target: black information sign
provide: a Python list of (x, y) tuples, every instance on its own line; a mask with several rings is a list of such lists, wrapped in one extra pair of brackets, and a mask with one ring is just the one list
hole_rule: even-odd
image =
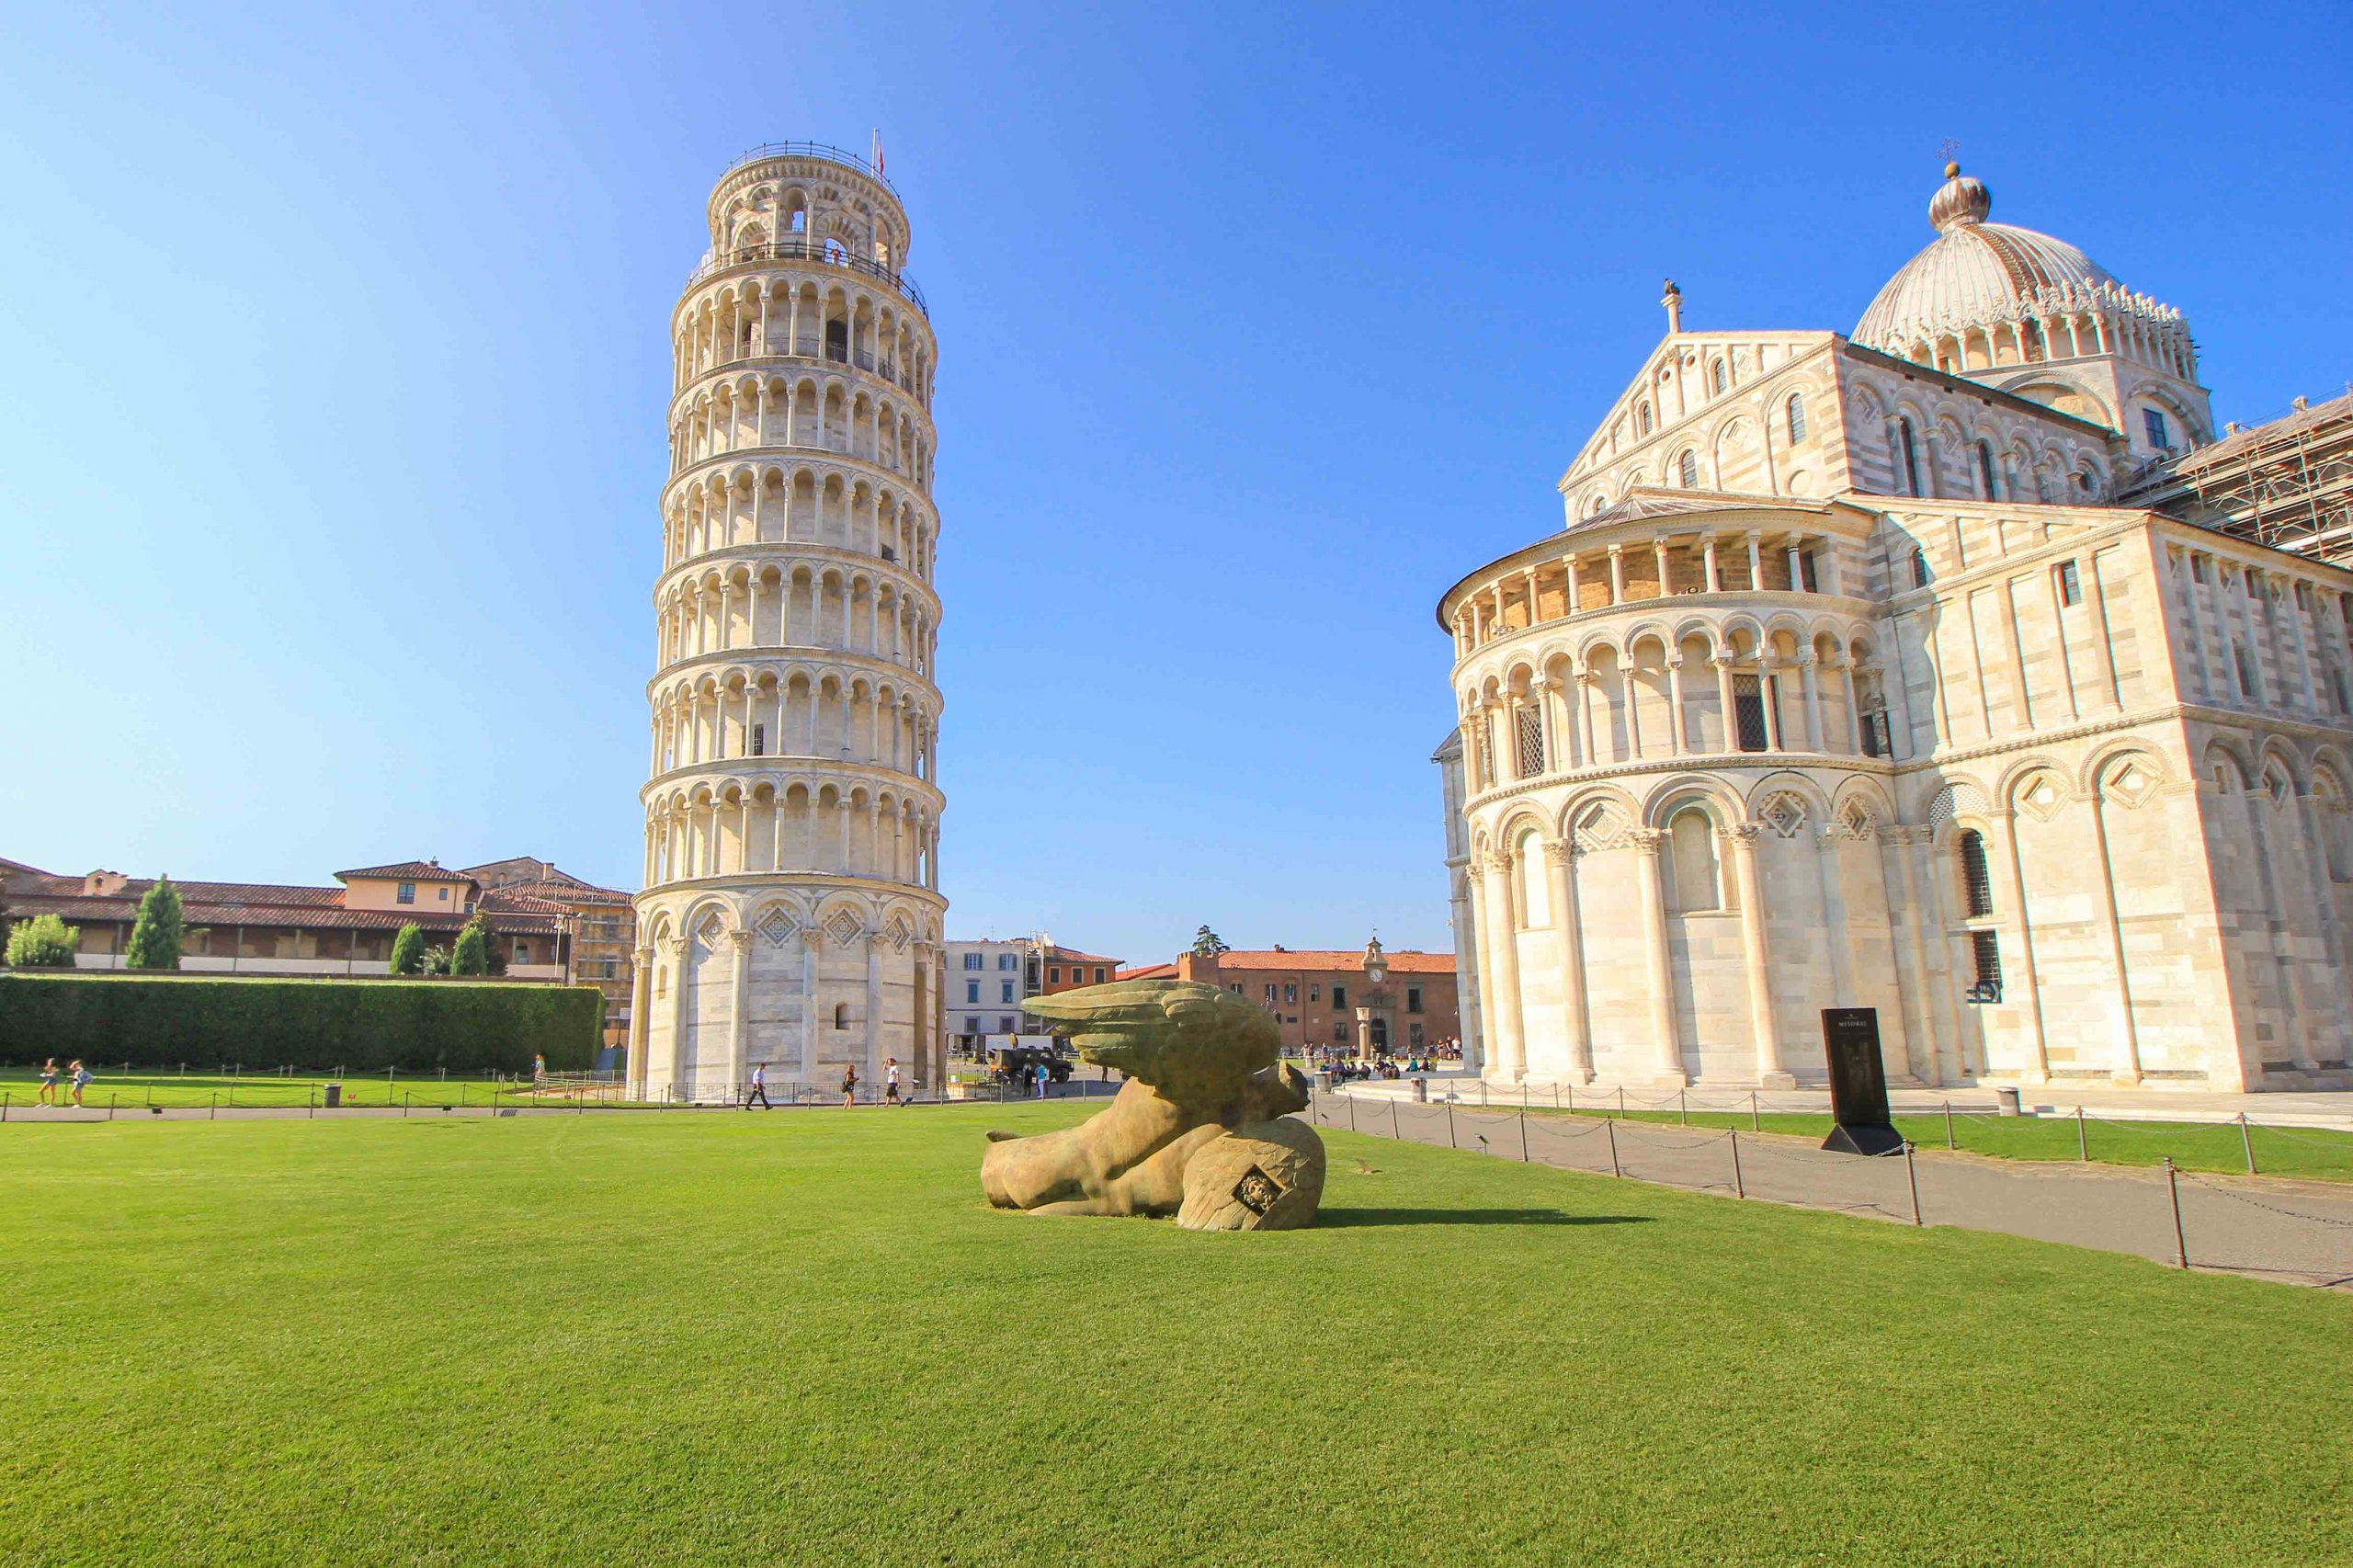
[(1822, 1015), (1835, 1128), (1823, 1148), (1866, 1155), (1900, 1153), (1904, 1141), (1893, 1127), (1881, 1053), (1881, 1042), (1875, 1009), (1867, 1007), (1823, 1008)]

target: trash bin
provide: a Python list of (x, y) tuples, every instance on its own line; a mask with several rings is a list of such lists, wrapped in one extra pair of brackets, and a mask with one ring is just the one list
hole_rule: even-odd
[(1426, 1077), (1416, 1076), (1412, 1081), (1412, 1102), (1417, 1104), (1427, 1104), (1428, 1099), (1428, 1085)]
[(338, 1084), (329, 1084), (324, 1086), (324, 1106), (328, 1108), (339, 1108), (341, 1102), (342, 1085)]
[(1327, 1068), (1320, 1068), (1315, 1071), (1313, 1077), (1313, 1087), (1317, 1093), (1331, 1093), (1334, 1087), (1334, 1078), (1331, 1070)]
[(1996, 1087), (1997, 1114), (2003, 1117), (2016, 1117), (2021, 1115), (2020, 1091), (2015, 1087)]

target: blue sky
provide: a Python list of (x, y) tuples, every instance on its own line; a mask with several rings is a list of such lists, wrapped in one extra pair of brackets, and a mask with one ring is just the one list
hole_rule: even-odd
[(1205, 920), (1238, 945), (1446, 944), (1434, 747), (1452, 717), (1435, 597), (1465, 571), (1558, 525), (1557, 473), (1660, 332), (1659, 279), (1680, 281), (1693, 326), (1844, 327), (1921, 244), (1943, 138), (1995, 191), (1995, 217), (2055, 233), (2189, 317), (2220, 418), (2261, 418), (2353, 378), (2353, 15), (2341, 6), (2087, 9), (1335, 6), (74, 7), (0, 3), (0, 854), (52, 869), (294, 881), (414, 854), (454, 863), (529, 852), (627, 888), (638, 878), (670, 307), (703, 245), (703, 197), (739, 148), (787, 137), (862, 147), (881, 126), (939, 338), (944, 877), (956, 934), (1031, 930), (1138, 960), (1166, 956)]

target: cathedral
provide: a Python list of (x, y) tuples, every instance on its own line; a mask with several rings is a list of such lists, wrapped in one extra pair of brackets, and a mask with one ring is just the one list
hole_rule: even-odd
[(1566, 526), (1466, 575), (1441, 597), (1460, 726), (1439, 752), (1465, 1021), (1495, 1081), (1779, 1087), (1824, 1081), (1822, 1009), (1872, 1007), (1892, 1085), (2100, 1083), (2225, 1091), (2353, 1087), (2353, 1002), (2346, 954), (2353, 907), (2353, 571), (2134, 504), (2137, 482), (2217, 438), (2187, 322), (2056, 237), (1991, 221), (1987, 187), (1950, 165), (1927, 212), (1937, 236), (1879, 290), (1851, 331), (1687, 331), (1676, 286), (1665, 289), (1667, 332), (1560, 478)]

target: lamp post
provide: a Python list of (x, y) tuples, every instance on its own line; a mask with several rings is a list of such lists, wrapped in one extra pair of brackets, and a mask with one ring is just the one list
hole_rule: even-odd
[(1363, 1004), (1355, 1009), (1358, 1039), (1358, 1056), (1359, 1061), (1369, 1062), (1374, 1059), (1372, 1020), (1385, 1015), (1390, 999), (1382, 987), (1389, 972), (1386, 959), (1376, 936), (1369, 941), (1360, 963), (1368, 983)]

